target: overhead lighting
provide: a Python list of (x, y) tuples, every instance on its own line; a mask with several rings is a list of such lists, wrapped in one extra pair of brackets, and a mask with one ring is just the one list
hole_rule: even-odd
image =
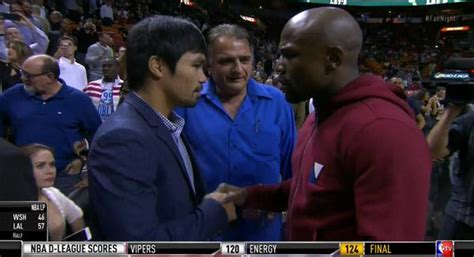
[(182, 3), (188, 6), (194, 6), (194, 2), (191, 1), (193, 0), (180, 0), (180, 3)]
[(244, 20), (252, 23), (256, 23), (258, 21), (254, 18), (249, 16), (240, 15), (240, 17)]
[(457, 27), (443, 27), (441, 30), (441, 32), (445, 32), (458, 31), (468, 31), (470, 30), (470, 26), (459, 26)]

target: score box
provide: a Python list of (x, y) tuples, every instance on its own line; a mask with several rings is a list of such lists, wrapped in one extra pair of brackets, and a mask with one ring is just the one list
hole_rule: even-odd
[(0, 257), (21, 257), (22, 255), (22, 242), (20, 241), (0, 241)]
[(221, 251), (223, 255), (241, 255), (245, 254), (245, 243), (241, 242), (225, 242), (221, 243)]
[(33, 201), (0, 201), (0, 240), (10, 240), (33, 241), (47, 241), (48, 237), (47, 216), (47, 204), (43, 202)]
[(365, 255), (364, 254), (365, 247), (363, 242), (341, 242), (340, 245), (340, 255), (359, 256)]

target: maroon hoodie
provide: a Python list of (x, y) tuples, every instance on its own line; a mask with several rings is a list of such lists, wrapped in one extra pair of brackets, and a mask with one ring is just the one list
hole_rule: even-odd
[(423, 240), (427, 214), (429, 185), (431, 168), (431, 160), (427, 144), (422, 133), (417, 127), (410, 109), (401, 90), (384, 82), (379, 76), (362, 75), (344, 88), (324, 106), (318, 107), (318, 119), (315, 113), (310, 115), (299, 132), (297, 145), (292, 157), (293, 178), (275, 186), (256, 186), (248, 188), (247, 207), (277, 211), (288, 210), (287, 223), (287, 239), (300, 241), (319, 240)]

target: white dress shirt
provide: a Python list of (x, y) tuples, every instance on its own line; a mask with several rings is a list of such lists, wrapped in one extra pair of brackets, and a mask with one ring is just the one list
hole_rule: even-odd
[(86, 87), (88, 83), (87, 78), (87, 73), (85, 67), (74, 60), (73, 63), (72, 61), (64, 57), (59, 58), (60, 75), (59, 77), (64, 80), (67, 85), (75, 88), (81, 91)]

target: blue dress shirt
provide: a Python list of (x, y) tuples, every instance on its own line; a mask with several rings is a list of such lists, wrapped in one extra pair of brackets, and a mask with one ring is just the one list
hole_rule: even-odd
[[(246, 186), (258, 184), (275, 184), (291, 176), (291, 155), (296, 140), (296, 129), (293, 111), (281, 92), (272, 87), (260, 84), (251, 79), (248, 83), (246, 96), (233, 120), (226, 112), (216, 92), (212, 79), (204, 85), (200, 99), (195, 107), (177, 110), (186, 121), (185, 133), (195, 154), (198, 166), (206, 183), (208, 190), (214, 191), (221, 182), (239, 186)], [(281, 239), (281, 216), (277, 215), (274, 219), (268, 219), (262, 215), (259, 219), (247, 220), (239, 220), (223, 233), (221, 240), (267, 240), (272, 241)]]

